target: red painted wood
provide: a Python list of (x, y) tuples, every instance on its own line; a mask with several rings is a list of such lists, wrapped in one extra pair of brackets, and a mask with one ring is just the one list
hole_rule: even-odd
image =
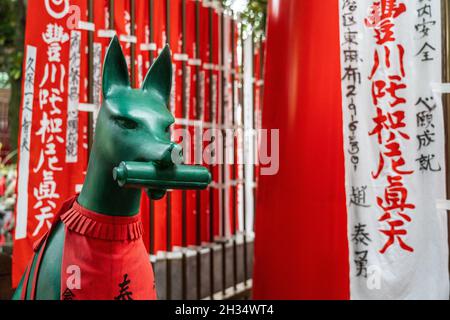
[(339, 40), (339, 0), (325, 1), (289, 1), (271, 0), (269, 4), (269, 11), (263, 128), (280, 128), (280, 170), (276, 176), (261, 176), (256, 217), (256, 231), (254, 285), (254, 299), (349, 299), (349, 263), (345, 196), (343, 138), (341, 102)]

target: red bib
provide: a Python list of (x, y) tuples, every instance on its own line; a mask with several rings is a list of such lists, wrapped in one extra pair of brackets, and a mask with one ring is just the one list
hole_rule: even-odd
[(75, 201), (70, 209), (61, 215), (61, 220), (65, 225), (66, 236), (65, 240), (61, 273), (61, 300), (156, 300), (156, 294), (152, 266), (146, 249), (142, 240), (143, 227), (139, 216), (127, 217), (115, 217), (107, 216), (90, 211), (82, 207)]
[(62, 263), (61, 286), (61, 300), (156, 300), (156, 295), (153, 271), (146, 249), (142, 240), (143, 227), (139, 216), (127, 217), (114, 217), (98, 214), (82, 207), (75, 201), (70, 209), (61, 215), (61, 220), (65, 225), (66, 232)]
[[(30, 296), (31, 300), (35, 300), (37, 276), (49, 235), (54, 229), (58, 221), (62, 221), (65, 226), (65, 240), (63, 248), (63, 254), (61, 274), (61, 300), (156, 300), (156, 292), (153, 272), (149, 257), (142, 239), (143, 228), (140, 216), (126, 217), (115, 217), (107, 216), (90, 211), (80, 206), (75, 197), (66, 201), (55, 217), (50, 231), (34, 244), (34, 251), (39, 252), (36, 265)], [(26, 289), (30, 278), (31, 262), (27, 269), (22, 296), (24, 301), (27, 294)], [(44, 250), (38, 251), (43, 246)]]

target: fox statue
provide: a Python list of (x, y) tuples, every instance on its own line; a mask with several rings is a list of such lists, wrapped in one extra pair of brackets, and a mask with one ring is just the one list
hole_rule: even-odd
[[(141, 199), (142, 188), (146, 188), (150, 197), (157, 200), (163, 197), (167, 189), (185, 188), (205, 188), (212, 179), (208, 171), (201, 166), (182, 166), (182, 149), (170, 140), (170, 127), (175, 121), (167, 107), (170, 98), (172, 82), (172, 66), (170, 48), (166, 46), (152, 65), (140, 89), (131, 89), (127, 65), (118, 38), (113, 37), (105, 57), (102, 84), (103, 103), (98, 116), (85, 182), (80, 194), (66, 201), (55, 216), (52, 226), (45, 236), (34, 244), (35, 253), (26, 270), (12, 299), (38, 300), (148, 300), (157, 299), (152, 267), (142, 239), (143, 227), (138, 213)], [(125, 174), (134, 177), (133, 183), (118, 182)]]

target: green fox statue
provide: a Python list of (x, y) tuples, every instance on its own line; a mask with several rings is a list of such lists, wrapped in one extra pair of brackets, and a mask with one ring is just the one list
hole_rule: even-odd
[(156, 295), (151, 265), (142, 240), (142, 224), (138, 215), (142, 188), (146, 188), (149, 196), (156, 200), (163, 198), (167, 189), (203, 189), (212, 181), (209, 172), (201, 166), (182, 166), (181, 148), (170, 140), (170, 127), (175, 121), (167, 107), (170, 97), (172, 82), (172, 66), (170, 48), (166, 46), (150, 69), (140, 89), (131, 89), (127, 65), (118, 39), (114, 36), (107, 51), (104, 64), (102, 89), (103, 102), (98, 118), (85, 183), (79, 196), (69, 199), (56, 215), (51, 229), (35, 246), (35, 253), (14, 295), (14, 299), (74, 300), (79, 299), (155, 299)]

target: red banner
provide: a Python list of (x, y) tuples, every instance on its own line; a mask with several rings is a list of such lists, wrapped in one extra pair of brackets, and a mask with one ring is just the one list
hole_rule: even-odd
[(84, 143), (86, 118), (78, 114), (78, 104), (85, 99), (86, 60), (80, 55), (86, 44), (86, 31), (77, 23), (86, 19), (86, 1), (65, 1), (57, 3), (53, 1), (36, 0), (28, 2), (27, 25), (25, 39), (25, 50), (22, 103), (20, 115), (22, 126), (19, 136), (18, 198), (16, 210), (16, 223), (13, 256), (13, 286), (16, 286), (32, 254), (31, 246), (34, 241), (38, 239), (49, 229), (51, 221), (61, 203), (74, 193), (83, 180), (83, 175), (86, 165), (86, 148)]

